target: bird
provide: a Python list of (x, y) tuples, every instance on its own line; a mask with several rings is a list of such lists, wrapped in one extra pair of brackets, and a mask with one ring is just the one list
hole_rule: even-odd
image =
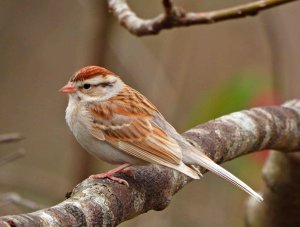
[(188, 176), (193, 179), (200, 179), (202, 175), (197, 167), (200, 166), (216, 174), (237, 186), (259, 201), (264, 200), (261, 196), (246, 184), (216, 163), (201, 151), (197, 149), (177, 132), (175, 128), (170, 124), (153, 104), (142, 94), (125, 83), (119, 76), (105, 68), (98, 66), (87, 66), (80, 69), (73, 74), (65, 86), (58, 91), (68, 94), (69, 98), (65, 116), (67, 124), (78, 142), (85, 150), (97, 158), (112, 164), (120, 165), (118, 167), (105, 173), (91, 175), (90, 178), (95, 179), (108, 178), (119, 183), (129, 184), (126, 180), (114, 176), (115, 174), (126, 170), (129, 166), (136, 165), (156, 164), (168, 167), (178, 171)]

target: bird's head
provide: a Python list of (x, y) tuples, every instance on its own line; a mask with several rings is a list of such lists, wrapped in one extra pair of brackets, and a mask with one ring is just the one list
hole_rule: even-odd
[(77, 71), (70, 79), (66, 85), (58, 91), (69, 94), (70, 98), (75, 98), (82, 101), (104, 101), (118, 94), (122, 89), (124, 85), (123, 81), (116, 75), (112, 72), (104, 68), (97, 66), (87, 66)]

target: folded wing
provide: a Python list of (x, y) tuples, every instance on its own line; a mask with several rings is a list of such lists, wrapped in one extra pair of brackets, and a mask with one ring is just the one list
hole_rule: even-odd
[(138, 107), (125, 108), (118, 100), (111, 100), (110, 103), (100, 103), (89, 104), (87, 107), (92, 115), (92, 125), (90, 131), (93, 136), (99, 139), (103, 139), (117, 148), (131, 155), (146, 161), (150, 163), (164, 165), (178, 170), (193, 178), (199, 179), (198, 173), (194, 170), (185, 165), (182, 161), (182, 154), (181, 149), (176, 141), (165, 133), (162, 129), (153, 122), (153, 115), (160, 114), (151, 103), (144, 104), (140, 101), (143, 105)]

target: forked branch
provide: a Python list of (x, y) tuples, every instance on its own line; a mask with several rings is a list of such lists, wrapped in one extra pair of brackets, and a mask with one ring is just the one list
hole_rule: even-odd
[(142, 36), (158, 34), (162, 29), (170, 29), (176, 27), (184, 27), (193, 25), (208, 24), (233, 19), (241, 18), (249, 16), (255, 16), (261, 11), (290, 2), (297, 1), (295, 0), (260, 0), (228, 8), (206, 12), (187, 12), (183, 9), (177, 6), (175, 6), (172, 0), (163, 0), (164, 13), (161, 14), (151, 19), (143, 19), (137, 16), (136, 13), (131, 10), (126, 0), (108, 0), (108, 4), (111, 11), (117, 18), (122, 26), (128, 30), (128, 31), (137, 36)]

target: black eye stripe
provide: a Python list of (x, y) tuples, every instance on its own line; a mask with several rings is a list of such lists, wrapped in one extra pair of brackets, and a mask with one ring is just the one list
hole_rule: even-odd
[[(104, 82), (97, 84), (103, 87), (112, 87), (115, 82), (116, 84), (116, 81), (111, 81), (113, 82)], [(97, 86), (97, 85), (96, 84), (96, 86)]]
[(113, 84), (109, 82), (105, 82), (98, 84), (103, 87), (111, 87)]
[(111, 81), (113, 82), (103, 82), (96, 84), (91, 84), (87, 83), (83, 84), (80, 88), (82, 88), (86, 90), (91, 89), (89, 88), (98, 86), (105, 87), (112, 87), (114, 83), (115, 85), (116, 81)]

